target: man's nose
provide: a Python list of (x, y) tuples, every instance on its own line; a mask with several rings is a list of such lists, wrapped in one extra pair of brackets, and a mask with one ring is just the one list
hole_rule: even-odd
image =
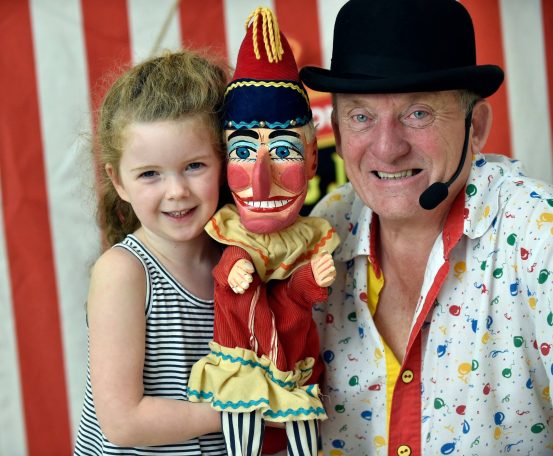
[(392, 162), (405, 154), (409, 151), (409, 145), (404, 136), (404, 126), (399, 120), (390, 118), (386, 119), (382, 118), (370, 129), (371, 141), (371, 149), (373, 154), (378, 158), (384, 162)]
[(252, 180), (253, 196), (254, 200), (265, 200), (269, 197), (272, 183), (271, 163), (271, 159), (269, 155), (267, 147), (260, 147), (253, 171)]

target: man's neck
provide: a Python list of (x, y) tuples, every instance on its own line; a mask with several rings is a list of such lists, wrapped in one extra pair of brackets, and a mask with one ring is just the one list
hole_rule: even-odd
[(417, 258), (427, 258), (437, 237), (442, 230), (443, 224), (442, 220), (430, 217), (421, 221), (390, 221), (379, 218), (378, 249), (380, 259), (385, 261), (384, 254), (388, 259), (395, 258), (404, 260), (406, 256)]
[(379, 332), (400, 362), (402, 362), (409, 337), (409, 332), (419, 298), (429, 256), (436, 239), (440, 234), (439, 224), (432, 227), (428, 226), (424, 227), (406, 223), (391, 226), (380, 220), (377, 252), (378, 260), (384, 276), (384, 287), (380, 294), (378, 307), (374, 319)]

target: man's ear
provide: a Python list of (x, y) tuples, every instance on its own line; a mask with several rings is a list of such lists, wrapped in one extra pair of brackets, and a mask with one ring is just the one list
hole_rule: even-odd
[(471, 148), (472, 153), (481, 153), (487, 141), (491, 127), (493, 117), (492, 108), (489, 102), (485, 100), (479, 100), (473, 108), (472, 123), (472, 132), (470, 140)]
[(128, 196), (121, 182), (118, 174), (113, 167), (113, 165), (108, 162), (105, 166), (105, 170), (112, 183), (120, 198), (125, 201), (130, 202)]

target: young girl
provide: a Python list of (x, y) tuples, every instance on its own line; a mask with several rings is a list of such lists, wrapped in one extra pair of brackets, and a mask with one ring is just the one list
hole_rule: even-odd
[(97, 260), (92, 272), (87, 311), (89, 338), (89, 366), (85, 400), (75, 450), (76, 455), (107, 454), (226, 455), (219, 414), (208, 405), (188, 402), (187, 382), (192, 365), (209, 351), (208, 344), (213, 337), (213, 283), (211, 271), (220, 259), (221, 250), (203, 229), (217, 208), (222, 175), (223, 153), (219, 116), (227, 75), (224, 69), (193, 53), (178, 52), (151, 59), (131, 69), (120, 77), (109, 90), (101, 107), (97, 132), (102, 180), (98, 217), (105, 230), (110, 248)]

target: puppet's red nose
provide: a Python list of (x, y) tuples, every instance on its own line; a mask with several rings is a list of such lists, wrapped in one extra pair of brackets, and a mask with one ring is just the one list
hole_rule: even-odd
[(271, 160), (267, 151), (265, 147), (259, 150), (256, 162), (254, 166), (252, 179), (253, 195), (254, 200), (265, 200), (269, 198), (272, 180), (271, 167)]

